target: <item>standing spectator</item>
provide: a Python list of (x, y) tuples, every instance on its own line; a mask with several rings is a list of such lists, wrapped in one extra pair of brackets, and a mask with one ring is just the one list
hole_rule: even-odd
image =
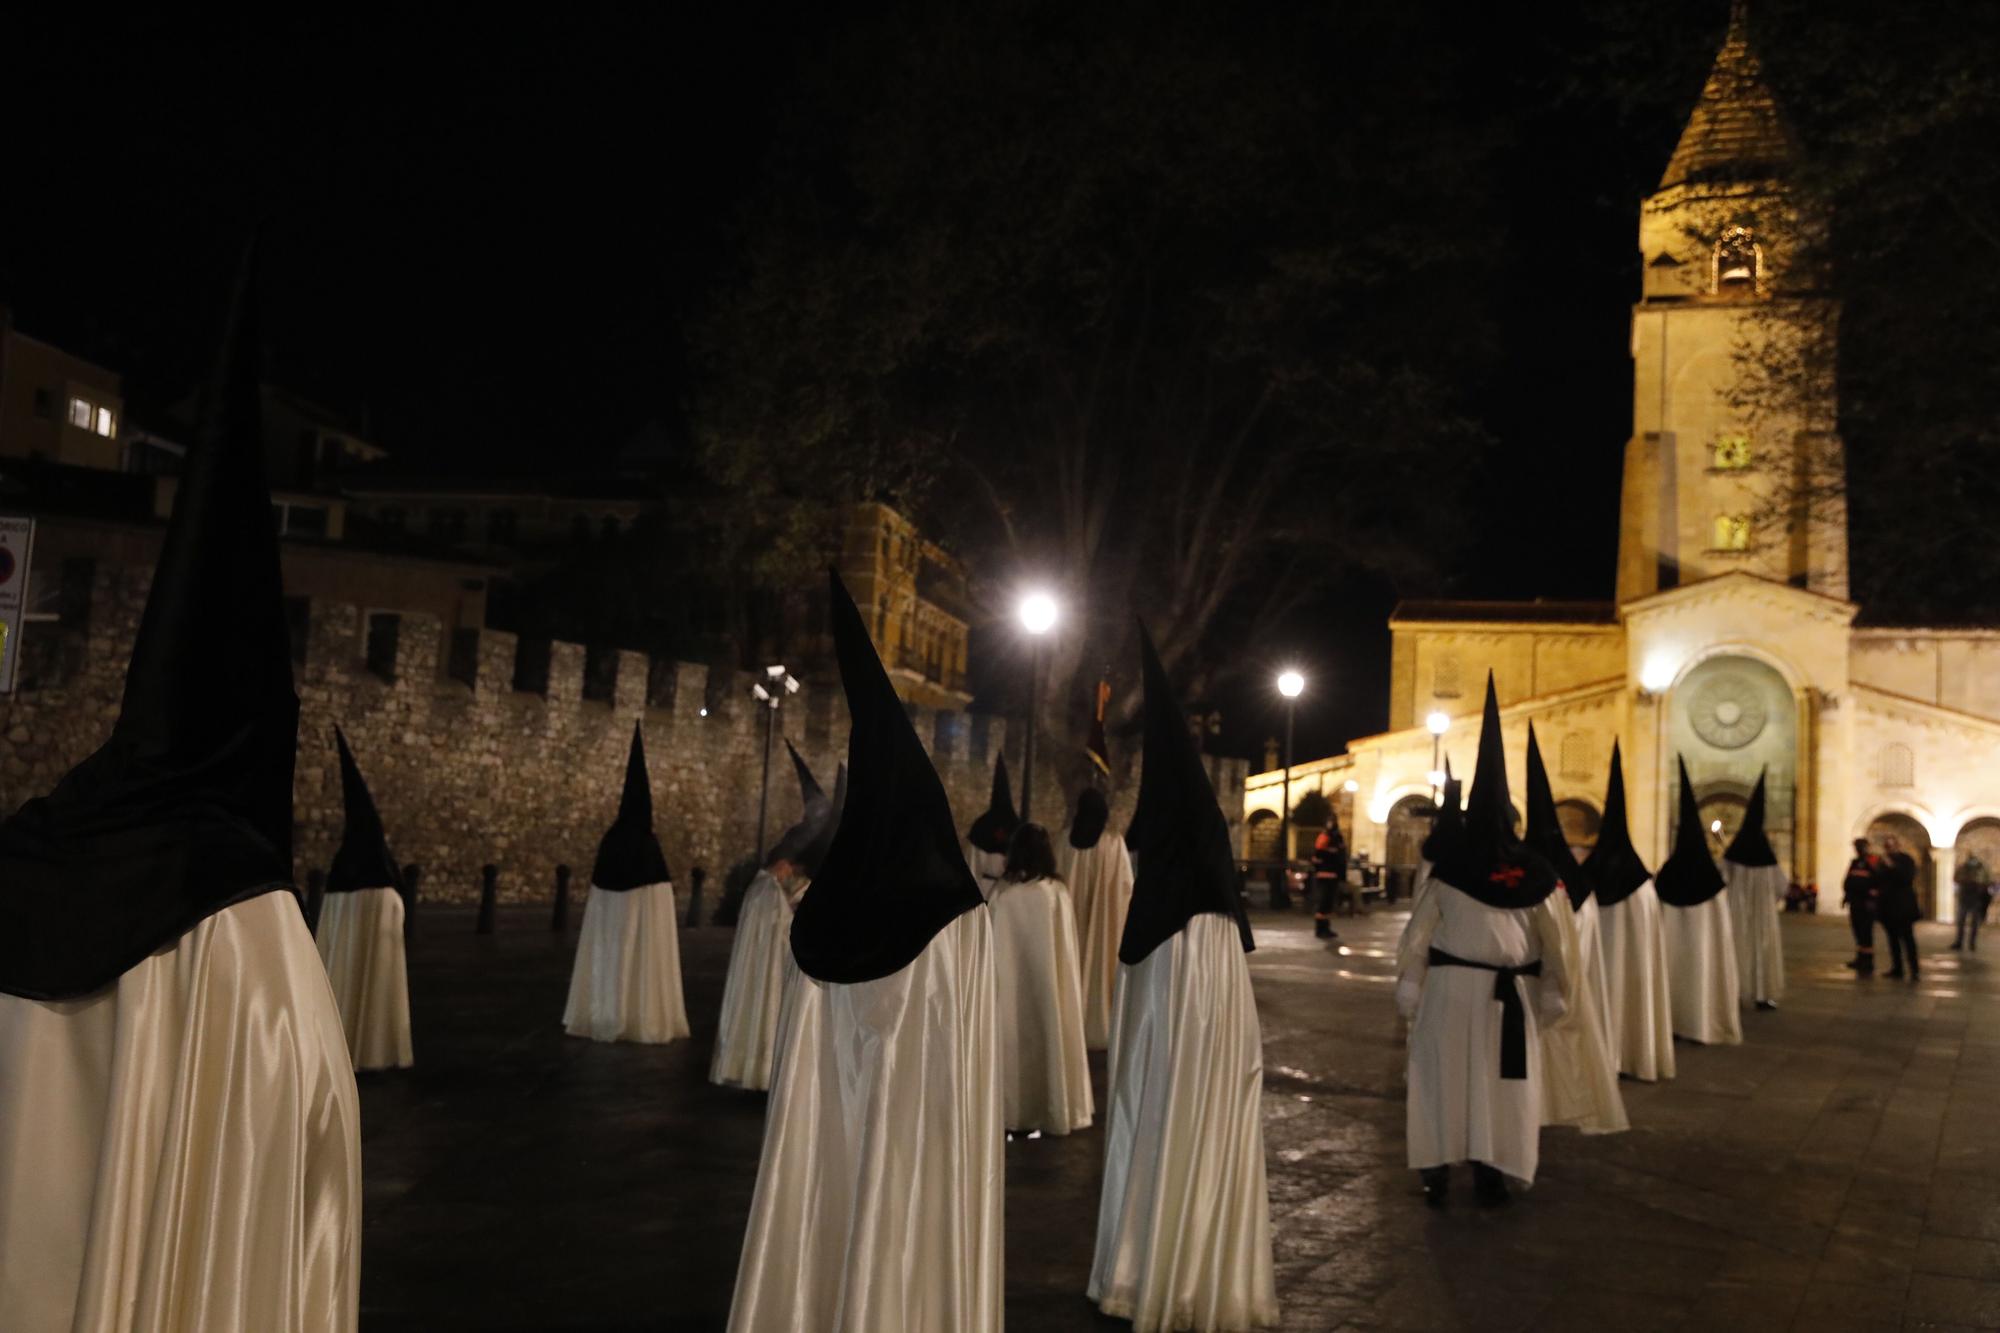
[(1919, 971), (1913, 929), (1920, 912), (1915, 885), (1917, 865), (1893, 834), (1883, 839), (1884, 853), (1878, 875), (1879, 891), (1876, 911), (1889, 941), (1893, 966), (1885, 976), (1900, 980), (1906, 975), (1905, 958), (1907, 954), (1907, 977), (1916, 981)]
[(1954, 872), (1956, 891), (1956, 935), (1952, 948), (1957, 950), (1968, 946), (1976, 952), (1979, 928), (1985, 913), (1993, 876), (1977, 853), (1970, 850)]
[(1318, 894), (1315, 918), (1315, 936), (1324, 939), (1336, 938), (1330, 919), (1336, 896), (1344, 887), (1348, 861), (1347, 848), (1336, 817), (1330, 814), (1325, 828), (1316, 838), (1313, 856), (1313, 873), (1317, 883)]
[(1850, 912), (1850, 925), (1857, 949), (1855, 958), (1846, 965), (1863, 977), (1873, 976), (1874, 967), (1874, 928), (1878, 872), (1881, 859), (1871, 853), (1867, 838), (1856, 838), (1853, 843), (1855, 854), (1847, 869), (1843, 884), (1843, 902)]

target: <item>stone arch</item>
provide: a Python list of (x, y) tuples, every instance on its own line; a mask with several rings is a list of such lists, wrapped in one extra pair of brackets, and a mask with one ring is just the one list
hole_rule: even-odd
[(1421, 859), (1421, 846), (1433, 826), (1437, 811), (1428, 793), (1404, 795), (1392, 805), (1384, 822), (1386, 830), (1385, 864), (1392, 870), (1413, 871)]
[(1967, 856), (1976, 853), (1990, 873), (2000, 874), (2000, 816), (1988, 814), (1972, 817), (1962, 822), (1954, 837), (1954, 865), (1962, 864)]
[(1571, 847), (1581, 853), (1595, 846), (1601, 826), (1601, 814), (1591, 802), (1578, 798), (1567, 798), (1556, 802), (1556, 812), (1566, 840)]
[(1253, 862), (1275, 862), (1278, 858), (1282, 822), (1278, 812), (1265, 808), (1251, 812), (1246, 825), (1246, 859)]
[(1867, 820), (1863, 834), (1880, 852), (1883, 838), (1894, 834), (1918, 864), (1917, 889), (1922, 920), (1935, 919), (1937, 906), (1936, 866), (1927, 820), (1902, 808), (1889, 807), (1882, 809)]

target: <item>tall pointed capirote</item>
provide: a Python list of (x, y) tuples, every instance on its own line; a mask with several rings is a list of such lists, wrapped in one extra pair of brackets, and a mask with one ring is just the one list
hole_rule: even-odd
[(806, 975), (827, 983), (859, 983), (888, 976), (911, 964), (944, 926), (984, 903), (965, 860), (945, 790), (885, 672), (860, 615), (837, 573), (829, 570), (831, 620), (836, 653), (851, 720), (847, 790), (839, 824), (810, 890), (800, 902), (791, 931), (793, 955)]
[(1630, 838), (1620, 744), (1614, 739), (1609, 774), (1598, 839), (1584, 863), (1585, 872), (1591, 877), (1594, 891), (1602, 907), (1619, 904), (1653, 877), (1638, 854)]
[(189, 453), (128, 668), (121, 712), (105, 745), (62, 779), (48, 796), (29, 801), (0, 827), (0, 990), (33, 998), (64, 999), (96, 991), (218, 910), (274, 889), (292, 888), (291, 805), (298, 705), (293, 686), (278, 553), (263, 465), (257, 244), (244, 253), (232, 296), (221, 353), (204, 399), (203, 424)]
[(385, 830), (372, 796), (343, 732), (337, 725), (334, 730), (343, 797), (344, 825), (342, 841), (333, 858), (325, 886), (327, 892), (345, 892), (384, 887), (401, 889), (401, 875), (386, 841)]
[(591, 879), (592, 887), (619, 892), (670, 882), (670, 871), (654, 829), (652, 800), (641, 725), (635, 721), (617, 817), (600, 841)]
[(1557, 884), (1556, 872), (1546, 859), (1515, 836), (1497, 698), (1493, 677), (1489, 672), (1476, 764), (1464, 815), (1463, 833), (1445, 848), (1433, 868), (1433, 876), (1489, 906), (1512, 909), (1532, 907), (1544, 900)]
[(1068, 833), (1070, 845), (1077, 850), (1087, 850), (1098, 845), (1109, 818), (1108, 802), (1103, 792), (1094, 786), (1085, 786), (1078, 795)]
[(1444, 781), (1440, 789), (1439, 805), (1435, 815), (1432, 829), (1425, 839), (1420, 849), (1421, 857), (1434, 866), (1443, 856), (1445, 852), (1464, 832), (1462, 785), (1452, 774), (1449, 756), (1444, 759)]
[(1772, 866), (1778, 864), (1778, 858), (1768, 838), (1766, 830), (1766, 794), (1767, 770), (1760, 770), (1760, 774), (1747, 807), (1741, 827), (1724, 853), (1725, 860), (1744, 867)]
[(806, 762), (790, 740), (786, 738), (785, 745), (794, 768), (799, 787), (803, 809), (810, 810), (815, 802), (826, 800), (825, 794)]
[(819, 785), (802, 757), (787, 738), (786, 744), (799, 782), (802, 805), (801, 817), (774, 842), (766, 858), (767, 866), (783, 859), (806, 869), (816, 846), (821, 856), (832, 837), (833, 804)]
[(1710, 852), (1698, 805), (1683, 757), (1678, 757), (1679, 799), (1674, 844), (1668, 857), (1654, 873), (1654, 883), (1661, 901), (1667, 905), (1684, 908), (1697, 906), (1710, 901), (1726, 884)]
[(1004, 855), (1014, 832), (1021, 822), (1012, 800), (1005, 757), (1002, 752), (996, 758), (988, 807), (974, 821), (967, 832), (967, 841), (980, 851)]
[(1526, 807), (1524, 840), (1550, 862), (1566, 890), (1573, 910), (1580, 910), (1591, 895), (1592, 887), (1588, 873), (1577, 861), (1562, 828), (1534, 725), (1529, 723), (1526, 761)]
[(1185, 712), (1171, 685), (1149, 634), (1139, 625), (1144, 685), (1144, 748), (1138, 802), (1132, 823), (1144, 831), (1132, 850), (1137, 858), (1135, 882), (1119, 951), (1120, 962), (1138, 964), (1198, 914), (1215, 913), (1236, 921), (1246, 953), (1255, 947), (1241, 901), (1234, 854), (1226, 822), (1187, 725)]

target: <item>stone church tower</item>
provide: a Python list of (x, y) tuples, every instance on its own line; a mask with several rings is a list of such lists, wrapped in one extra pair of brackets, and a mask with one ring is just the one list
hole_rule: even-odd
[(1740, 3), (1707, 81), (1659, 184), (1640, 210), (1642, 293), (1633, 313), (1634, 427), (1626, 447), (1616, 592), (1620, 603), (1736, 569), (1841, 599), (1847, 596), (1846, 532), (1838, 482), (1841, 462), (1830, 373), (1834, 309), (1788, 261), (1799, 223), (1784, 186), (1792, 144), (1751, 45)]

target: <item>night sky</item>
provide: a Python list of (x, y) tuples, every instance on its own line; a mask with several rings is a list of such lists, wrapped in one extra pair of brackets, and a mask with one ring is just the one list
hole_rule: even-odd
[[(755, 179), (778, 106), (834, 21), (766, 6), (461, 22), (406, 16), (388, 31), (290, 19), (201, 28), (147, 18), (110, 26), (69, 20), (7, 34), (8, 206), (0, 212), (0, 295), (22, 328), (126, 373), (129, 411), (139, 418), (182, 395), (204, 361), (222, 275), (253, 220), (267, 218), (273, 378), (357, 418), (405, 461), (469, 469), (605, 458), (652, 423), (678, 428), (688, 388), (680, 330), (729, 252), (731, 217)], [(1548, 6), (1471, 21), (1459, 32), (1478, 57), (1456, 123), (1437, 133), (1497, 128), (1504, 155), (1503, 240), (1482, 292), (1504, 338), (1498, 374), (1467, 391), (1475, 413), (1500, 444), (1476, 558), (1450, 586), (1344, 585), (1289, 644), (1245, 645), (1257, 659), (1301, 661), (1317, 685), (1300, 717), (1301, 755), (1382, 726), (1387, 667), (1386, 614), (1398, 595), (1609, 597), (1618, 475), (1629, 419), (1628, 307), (1637, 290), (1636, 204), (1657, 178), (1721, 33), (1725, 4), (1673, 5), (1678, 21), (1606, 26), (1590, 7)], [(1262, 687), (1225, 696), (1229, 747), (1250, 754), (1278, 717)], [(1612, 73), (1638, 38), (1657, 39), (1629, 82)]]

